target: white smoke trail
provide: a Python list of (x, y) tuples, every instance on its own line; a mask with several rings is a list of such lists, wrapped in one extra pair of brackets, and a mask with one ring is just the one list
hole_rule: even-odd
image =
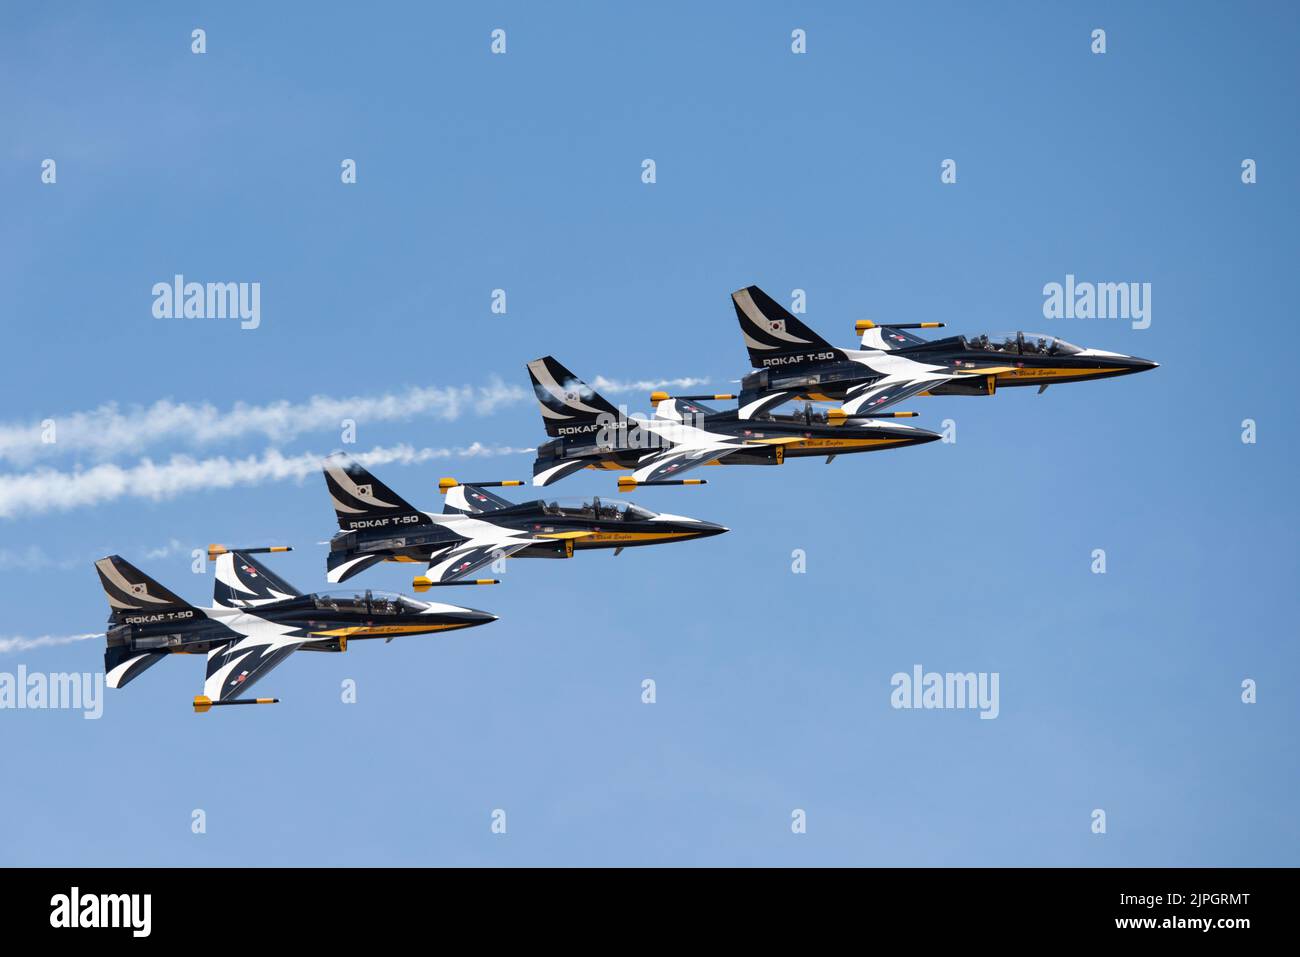
[(709, 380), (697, 378), (680, 378), (664, 380), (636, 380), (632, 381), (607, 379), (602, 376), (598, 376), (590, 383), (594, 391), (615, 395), (631, 392), (645, 392), (663, 389), (687, 389), (704, 384)]
[(30, 545), (20, 548), (0, 548), (0, 571), (30, 570), (28, 571), (45, 570), (53, 568), (66, 569), (75, 567), (76, 562), (51, 558), (40, 546)]
[[(97, 558), (102, 556), (104, 549), (89, 549), (76, 556), (65, 554), (58, 556), (51, 555), (38, 544), (15, 548), (0, 548), (0, 572), (32, 573), (53, 570), (73, 570), (86, 567)], [(149, 544), (123, 549), (134, 554), (139, 554), (150, 560), (157, 560), (192, 551), (197, 543), (185, 543), (173, 538), (161, 545)]]
[(28, 651), (37, 648), (69, 644), (91, 639), (104, 637), (104, 633), (78, 634), (79, 635), (27, 637), (20, 636), (6, 637), (0, 637), (0, 654)]
[[(223, 456), (201, 459), (176, 454), (160, 465), (147, 458), (128, 468), (108, 463), (73, 472), (42, 468), (26, 473), (0, 475), (0, 519), (94, 505), (127, 497), (160, 501), (191, 492), (260, 485), (266, 482), (303, 479), (320, 471), (322, 456), (311, 452), (287, 456), (275, 449), (238, 459)], [(440, 459), (510, 455), (532, 452), (531, 448), (491, 447), (477, 443), (461, 448), (415, 448), (407, 444), (377, 448), (352, 456), (363, 465), (416, 464)]]
[(494, 380), (486, 386), (412, 388), (403, 393), (342, 398), (315, 396), (299, 404), (283, 401), (260, 405), (238, 403), (224, 411), (209, 403), (191, 404), (164, 400), (125, 411), (111, 403), (92, 410), (51, 417), (53, 441), (47, 441), (41, 424), (0, 424), (0, 459), (22, 464), (38, 457), (64, 453), (86, 453), (103, 459), (171, 441), (201, 445), (253, 436), (281, 443), (304, 433), (339, 428), (344, 418), (369, 423), (406, 420), (423, 414), (450, 421), (459, 418), (468, 407), (484, 415), (502, 405), (519, 402), (532, 393)]
[[(173, 441), (196, 447), (253, 436), (281, 443), (305, 433), (339, 429), (344, 418), (366, 423), (403, 421), (422, 415), (449, 421), (457, 419), (468, 410), (484, 416), (503, 406), (533, 399), (531, 390), (492, 379), (487, 385), (413, 388), (399, 393), (341, 398), (315, 396), (298, 403), (283, 401), (260, 405), (237, 403), (224, 411), (209, 403), (190, 404), (162, 400), (147, 406), (122, 410), (113, 402), (92, 410), (50, 416), (47, 422), (0, 423), (0, 460), (22, 465), (61, 454), (85, 454), (102, 461)], [(626, 382), (596, 378), (596, 387), (613, 394), (662, 388), (687, 388), (705, 381), (696, 378)]]

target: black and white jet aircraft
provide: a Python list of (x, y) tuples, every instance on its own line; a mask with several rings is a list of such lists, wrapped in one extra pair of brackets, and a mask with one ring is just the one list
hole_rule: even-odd
[(487, 490), (491, 487), (523, 485), (517, 481), (463, 484), (447, 477), (438, 482), (445, 499), (443, 514), (420, 511), (354, 461), (337, 453), (324, 461), (324, 476), (341, 530), (331, 539), (327, 567), (329, 582), (341, 582), (382, 561), (428, 563), (427, 573), (413, 580), (418, 592), (440, 584), (496, 584), (495, 578), (460, 582), (473, 571), (503, 558), (569, 558), (577, 550), (614, 549), (616, 555), (625, 548), (707, 537), (726, 532), (726, 527), (684, 516), (653, 512), (624, 501), (561, 502), (537, 500), (515, 504)]
[[(551, 440), (538, 447), (533, 472), (535, 485), (546, 486), (583, 468), (631, 470), (634, 475), (618, 479), (620, 490), (645, 485), (705, 484), (701, 479), (680, 479), (681, 474), (701, 465), (777, 465), (792, 457), (826, 456), (828, 462), (836, 455), (906, 447), (940, 439), (940, 434), (895, 422), (805, 410), (794, 415), (775, 415), (765, 411), (742, 418), (736, 410), (720, 411), (700, 403), (701, 396), (674, 398), (658, 391), (650, 396), (656, 412), (650, 417), (625, 415), (549, 355), (528, 363), (528, 371), (539, 403), (545, 428)], [(915, 413), (891, 413), (881, 418), (910, 417)], [(725, 401), (735, 396), (717, 395), (708, 398)]]
[(1040, 394), (1049, 385), (1124, 375), (1156, 368), (1156, 362), (1117, 353), (1078, 347), (1053, 336), (1020, 332), (969, 337), (958, 335), (928, 342), (906, 330), (939, 327), (944, 323), (877, 324), (860, 320), (855, 328), (863, 334), (859, 349), (841, 349), (831, 345), (754, 285), (731, 294), (752, 367), (757, 371), (743, 377), (739, 409), (741, 419), (750, 419), (791, 400), (840, 403), (840, 411), (848, 416), (872, 414), (916, 395), (993, 395), (998, 387), (1038, 386)]
[(383, 638), (426, 634), (482, 625), (495, 620), (497, 616), (460, 606), (422, 601), (401, 595), (366, 591), (360, 594), (303, 594), (250, 556), (256, 553), (290, 550), (280, 547), (230, 550), (216, 544), (208, 549), (216, 567), (213, 607), (205, 608), (190, 604), (115, 554), (94, 563), (111, 608), (105, 658), (107, 686), (120, 689), (169, 654), (207, 654), (207, 674), (202, 695), (194, 697), (194, 709), (202, 713), (217, 705), (274, 703), (277, 699), (242, 697), (259, 679), (296, 650), (346, 652), (350, 639)]

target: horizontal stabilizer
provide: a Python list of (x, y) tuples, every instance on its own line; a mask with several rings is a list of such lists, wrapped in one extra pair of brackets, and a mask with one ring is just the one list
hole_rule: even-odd
[(540, 487), (548, 486), (570, 475), (587, 467), (588, 461), (577, 459), (568, 460), (537, 457), (534, 462), (533, 469), (533, 485)]
[(121, 688), (167, 656), (168, 652), (131, 650), (125, 644), (106, 647), (105, 656), (105, 682), (109, 688)]
[(327, 581), (333, 584), (344, 582), (365, 570), (385, 560), (385, 556), (381, 554), (376, 554), (342, 551), (329, 553), (327, 560)]

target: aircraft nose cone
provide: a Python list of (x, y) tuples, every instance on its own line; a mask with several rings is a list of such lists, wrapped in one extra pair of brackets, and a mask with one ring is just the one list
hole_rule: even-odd
[(498, 616), (478, 610), (465, 608), (445, 613), (446, 617), (453, 626), (460, 627), (470, 627), (487, 624), (498, 620)]
[(729, 528), (713, 523), (701, 521), (692, 526), (691, 530), (695, 532), (698, 537), (708, 537), (728, 532)]
[(914, 435), (910, 436), (910, 444), (921, 444), (931, 442), (942, 438), (942, 434), (928, 430), (920, 429), (916, 429)]
[(1146, 371), (1157, 368), (1160, 364), (1151, 360), (1144, 359), (1133, 357), (1132, 362), (1134, 367), (1134, 371)]

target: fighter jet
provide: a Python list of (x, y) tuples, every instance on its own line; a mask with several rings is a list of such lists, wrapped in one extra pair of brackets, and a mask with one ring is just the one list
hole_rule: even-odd
[(202, 713), (214, 706), (275, 703), (278, 699), (242, 697), (259, 679), (296, 650), (345, 652), (351, 639), (420, 635), (476, 626), (496, 620), (495, 615), (454, 605), (422, 601), (398, 594), (372, 592), (303, 594), (250, 556), (258, 553), (288, 551), (287, 547), (229, 549), (215, 544), (208, 549), (216, 567), (213, 608), (192, 605), (115, 554), (94, 563), (111, 608), (105, 656), (106, 681), (110, 688), (123, 687), (169, 654), (207, 654), (207, 674), (202, 695), (194, 697), (194, 711)]
[(736, 410), (718, 410), (699, 401), (735, 399), (733, 395), (673, 397), (659, 391), (651, 394), (654, 416), (626, 416), (550, 355), (528, 363), (528, 369), (550, 440), (538, 448), (533, 470), (533, 484), (544, 487), (583, 468), (632, 470), (633, 475), (618, 478), (620, 491), (648, 485), (705, 484), (703, 479), (681, 479), (680, 475), (700, 465), (778, 465), (792, 457), (826, 456), (828, 461), (841, 454), (905, 447), (940, 439), (939, 433), (881, 419), (911, 417), (916, 413), (889, 413), (879, 419), (851, 417), (837, 412), (815, 412), (809, 407), (794, 415), (774, 415), (764, 411), (741, 418)]
[(571, 558), (577, 550), (613, 549), (616, 556), (625, 548), (713, 536), (729, 530), (723, 526), (679, 515), (654, 512), (625, 501), (562, 502), (537, 500), (515, 504), (487, 490), (491, 487), (523, 485), (519, 480), (463, 484), (452, 478), (440, 479), (439, 488), (446, 498), (442, 515), (418, 510), (354, 461), (337, 453), (324, 461), (324, 476), (341, 530), (331, 539), (327, 565), (328, 581), (341, 582), (382, 561), (428, 563), (427, 573), (414, 579), (414, 587), (421, 592), (433, 586), (460, 584), (497, 584), (497, 579), (460, 580), (485, 565), (512, 556), (528, 558)]
[(928, 341), (906, 330), (942, 327), (943, 323), (878, 324), (864, 320), (855, 324), (862, 337), (859, 349), (840, 349), (831, 345), (754, 285), (731, 294), (752, 366), (758, 370), (742, 378), (739, 418), (750, 419), (791, 400), (838, 402), (843, 415), (873, 414), (916, 395), (993, 395), (998, 387), (1036, 385), (1042, 393), (1049, 385), (1125, 375), (1158, 367), (1154, 361), (1102, 350), (1081, 348), (1052, 336), (1020, 332), (969, 337), (959, 335)]

